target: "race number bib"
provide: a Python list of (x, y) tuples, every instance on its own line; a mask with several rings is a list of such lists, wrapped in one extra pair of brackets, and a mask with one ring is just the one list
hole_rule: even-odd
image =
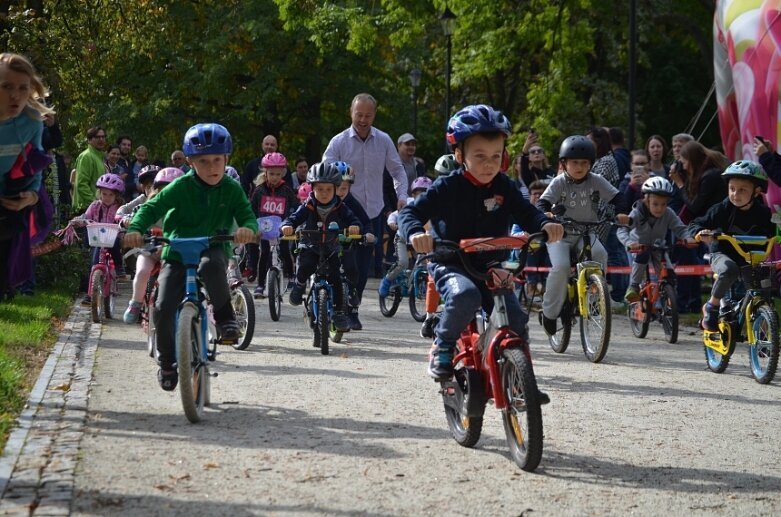
[(272, 214), (282, 216), (286, 213), (286, 198), (282, 197), (275, 197), (263, 195), (261, 198), (260, 209), (261, 213)]

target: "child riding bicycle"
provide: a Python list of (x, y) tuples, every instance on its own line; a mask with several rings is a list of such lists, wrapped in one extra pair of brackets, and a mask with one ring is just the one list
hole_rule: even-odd
[[(710, 299), (703, 305), (701, 326), (705, 330), (713, 332), (718, 330), (718, 318), (720, 302), (731, 286), (739, 278), (740, 268), (747, 263), (732, 246), (725, 242), (714, 241), (712, 236), (713, 230), (733, 235), (751, 235), (769, 237), (775, 236), (776, 226), (771, 221), (771, 211), (761, 200), (761, 193), (767, 189), (768, 178), (763, 168), (757, 162), (742, 160), (730, 164), (721, 176), (728, 181), (728, 197), (718, 204), (711, 207), (705, 215), (692, 221), (689, 226), (689, 230), (699, 240), (711, 248), (710, 265), (716, 277), (713, 283)], [(752, 249), (751, 245), (746, 245), (746, 249)]]
[[(617, 235), (622, 244), (631, 250), (638, 250), (643, 246), (652, 246), (657, 240), (665, 240), (669, 230), (679, 239), (684, 239), (693, 244), (695, 242), (686, 226), (672, 209), (668, 208), (668, 202), (673, 197), (674, 191), (672, 184), (666, 178), (655, 176), (644, 181), (641, 187), (643, 198), (635, 203), (629, 215), (630, 219), (629, 227), (618, 228)], [(661, 267), (661, 260), (659, 256), (653, 256), (649, 250), (637, 254), (632, 265), (628, 288), (624, 298), (629, 303), (634, 303), (640, 301), (640, 286), (644, 279), (649, 257), (652, 261), (658, 275)]]
[[(215, 235), (232, 227), (235, 221), (238, 226), (234, 240), (238, 245), (254, 241), (257, 230), (257, 223), (248, 200), (239, 184), (225, 176), (225, 169), (232, 146), (231, 136), (226, 128), (218, 124), (207, 123), (194, 125), (186, 132), (182, 150), (196, 173), (180, 177), (152, 199), (141, 206), (133, 218), (125, 238), (126, 247), (140, 247), (144, 244), (142, 234), (161, 218), (165, 238), (199, 237)], [(178, 377), (174, 346), (176, 313), (184, 294), (185, 268), (178, 253), (165, 247), (161, 257), (165, 262), (159, 277), (159, 289), (154, 320), (159, 358), (158, 382), (166, 392), (175, 389)], [(230, 252), (228, 242), (210, 248), (202, 254), (198, 272), (209, 295), (218, 334), (224, 339), (238, 339), (240, 332), (231, 303), (226, 273), (227, 260)]]
[[(510, 122), (502, 113), (487, 105), (470, 105), (457, 112), (449, 121), (446, 136), (448, 143), (455, 148), (455, 158), (464, 167), (446, 177), (440, 177), (433, 186), (399, 212), (399, 230), (418, 254), (433, 252), (435, 238), (456, 241), (467, 238), (506, 236), (513, 220), (529, 232), (546, 231), (550, 243), (562, 239), (563, 227), (551, 221), (525, 199), (507, 176), (500, 173), (507, 161), (505, 143), (511, 132)], [(431, 262), (429, 270), (444, 301), (444, 311), (435, 331), (435, 340), (431, 350), (428, 372), (431, 377), (442, 380), (452, 377), (454, 349), (461, 332), (482, 306), (490, 313), (492, 306), (485, 285), (472, 277), (454, 256), (452, 261)], [(507, 296), (506, 303), (511, 328), (521, 339), (528, 340), (527, 317), (515, 296)], [(484, 253), (472, 263), (478, 270), (486, 270), (489, 262), (506, 259), (506, 253)], [(424, 224), (430, 220), (433, 235), (426, 234)]]
[[(336, 189), (342, 182), (342, 174), (333, 163), (317, 163), (312, 166), (307, 175), (307, 182), (311, 184), (313, 191), (309, 198), (291, 215), (283, 221), (281, 230), (284, 236), (291, 236), (296, 228), (303, 225), (303, 230), (325, 230), (331, 222), (336, 222), (341, 229), (347, 227), (349, 234), (358, 235), (361, 230), (359, 220), (336, 194)], [(333, 323), (337, 331), (350, 331), (349, 321), (343, 310), (344, 304), (340, 270), (341, 265), (338, 253), (339, 244), (337, 235), (324, 233), (325, 242), (320, 242), (320, 237), (315, 237), (308, 233), (303, 233), (298, 246), (299, 252), (296, 282), (291, 290), (289, 300), (291, 305), (301, 305), (306, 281), (315, 271), (320, 253), (329, 253), (328, 264), (328, 280), (332, 287), (334, 295), (334, 305), (339, 308), (334, 315)]]
[[(617, 189), (603, 177), (590, 172), (596, 158), (595, 146), (588, 137), (580, 135), (566, 137), (561, 145), (559, 155), (560, 163), (563, 173), (554, 178), (544, 192), (537, 204), (537, 208), (550, 214), (553, 205), (562, 205), (566, 210), (566, 216), (577, 222), (599, 222), (598, 206), (600, 199), (614, 205), (619, 214), (619, 222), (626, 223), (628, 219), (625, 201)], [(580, 235), (571, 234), (560, 241), (547, 246), (551, 268), (546, 283), (542, 306), (544, 331), (549, 335), (555, 335), (557, 320), (567, 295), (567, 284), (571, 266), (570, 259), (571, 247), (581, 245)], [(595, 235), (592, 240), (592, 250), (593, 258), (602, 264), (605, 269), (607, 265), (607, 252)]]

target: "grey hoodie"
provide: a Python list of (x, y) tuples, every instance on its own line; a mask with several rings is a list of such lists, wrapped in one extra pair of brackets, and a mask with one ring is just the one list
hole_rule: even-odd
[(617, 231), (617, 237), (624, 246), (634, 243), (646, 245), (651, 245), (657, 240), (666, 238), (668, 230), (672, 231), (678, 239), (691, 239), (691, 234), (686, 226), (672, 209), (668, 207), (661, 217), (657, 218), (651, 215), (643, 200), (638, 200), (630, 213), (631, 223), (631, 230), (626, 227), (619, 227)]

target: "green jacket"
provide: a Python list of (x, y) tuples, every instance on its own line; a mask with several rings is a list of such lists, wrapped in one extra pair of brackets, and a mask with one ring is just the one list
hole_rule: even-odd
[(88, 148), (81, 153), (77, 158), (75, 163), (76, 175), (73, 197), (73, 208), (76, 213), (80, 213), (86, 210), (91, 203), (96, 200), (96, 194), (97, 190), (96, 185), (98, 178), (106, 172), (104, 161), (104, 154), (89, 144)]
[[(150, 200), (139, 207), (127, 231), (143, 233), (161, 219), (163, 232), (165, 238), (180, 238), (211, 236), (232, 229), (235, 221), (239, 227), (244, 227), (257, 232), (258, 228), (256, 219), (250, 204), (239, 183), (226, 176), (215, 186), (208, 186), (192, 172), (177, 179)], [(179, 254), (165, 247), (162, 254), (164, 260), (182, 262)], [(221, 244), (227, 255), (230, 253), (230, 242)]]

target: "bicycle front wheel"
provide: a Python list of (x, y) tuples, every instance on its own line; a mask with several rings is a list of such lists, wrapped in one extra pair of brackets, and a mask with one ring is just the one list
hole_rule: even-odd
[(627, 312), (631, 329), (634, 336), (640, 338), (644, 338), (647, 334), (649, 327), (650, 320), (649, 305), (649, 299), (643, 295), (640, 301), (629, 303), (627, 308)]
[(270, 316), (273, 321), (279, 321), (281, 313), (282, 297), (280, 272), (274, 268), (270, 268), (267, 274), (266, 287), (268, 290), (268, 299)]
[(238, 342), (232, 347), (237, 350), (245, 350), (250, 344), (254, 333), (255, 321), (255, 312), (254, 299), (252, 294), (247, 286), (242, 285), (237, 289), (232, 290), (231, 295), (231, 301), (240, 331), (240, 336)]
[(103, 286), (104, 278), (104, 272), (96, 268), (91, 275), (92, 292), (91, 299), (91, 311), (92, 321), (95, 323), (101, 323), (104, 315), (104, 290)]
[(425, 308), (426, 300), (426, 294), (428, 278), (428, 274), (424, 269), (416, 271), (411, 280), (411, 290), (409, 294), (409, 302), (410, 312), (414, 320), (418, 322), (422, 322), (425, 320), (426, 312)]
[(677, 342), (679, 327), (679, 319), (675, 289), (669, 284), (665, 284), (660, 296), (661, 305), (659, 314), (666, 339), (669, 343), (673, 344)]
[[(103, 310), (104, 316), (108, 319), (112, 319), (115, 312), (115, 301), (117, 290), (117, 278), (113, 275), (109, 274), (109, 277), (112, 278), (109, 282), (108, 292), (104, 292), (103, 303), (104, 305)], [(105, 287), (103, 291), (106, 291)]]
[(511, 455), (516, 464), (524, 471), (534, 471), (541, 461), (543, 446), (543, 424), (537, 385), (532, 366), (523, 352), (516, 348), (503, 350), (503, 362), (501, 366), (501, 376), (502, 388), (507, 402), (507, 406), (502, 413), (504, 428)]
[(319, 346), (322, 355), (329, 355), (329, 333), (330, 321), (328, 313), (328, 293), (326, 289), (322, 287), (317, 294), (318, 306), (317, 323), (319, 338)]
[[(573, 321), (572, 314), (572, 304), (568, 299), (564, 304), (561, 311), (560, 320), (561, 326), (557, 330), (555, 334), (548, 336), (549, 343), (552, 350), (557, 353), (563, 353), (567, 350), (571, 336), (572, 326)], [(542, 323), (543, 314), (541, 310), (539, 313), (540, 326)]]
[(206, 391), (208, 384), (204, 377), (208, 375), (205, 363), (201, 357), (201, 338), (199, 320), (199, 311), (194, 305), (187, 303), (181, 309), (178, 317), (176, 335), (177, 359), (179, 382), (178, 382), (181, 399), (186, 417), (191, 423), (196, 423), (201, 420), (205, 402), (208, 397)]
[(756, 341), (749, 346), (749, 355), (752, 373), (756, 381), (761, 384), (768, 384), (774, 379), (779, 357), (779, 329), (778, 316), (769, 304), (763, 303), (756, 308), (754, 321), (750, 322)]
[(585, 293), (587, 314), (581, 316), (580, 324), (582, 348), (587, 359), (594, 363), (599, 363), (606, 355), (609, 343), (611, 326), (610, 300), (606, 280), (602, 275), (592, 274), (589, 275)]
[(388, 297), (380, 296), (379, 301), (380, 310), (383, 316), (388, 317), (394, 316), (397, 311), (401, 301), (402, 296), (400, 287), (398, 285), (394, 285), (390, 290)]

